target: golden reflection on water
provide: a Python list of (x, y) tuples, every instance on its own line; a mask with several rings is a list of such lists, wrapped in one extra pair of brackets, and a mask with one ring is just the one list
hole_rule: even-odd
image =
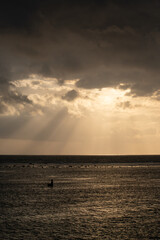
[[(160, 219), (159, 210), (160, 204), (159, 199), (160, 189), (159, 185), (160, 171), (160, 165), (149, 165), (145, 164), (141, 165), (113, 164), (109, 165), (105, 164), (98, 164), (94, 165), (90, 164), (72, 164), (68, 165), (58, 164), (5, 164), (1, 166), (0, 179), (1, 193), (0, 202), (2, 207), (0, 221), (2, 239), (9, 239), (11, 235), (13, 239), (60, 239), (88, 239), (92, 240), (107, 239), (160, 239), (160, 234), (158, 226)], [(54, 180), (54, 188), (48, 188), (47, 184), (52, 177)]]

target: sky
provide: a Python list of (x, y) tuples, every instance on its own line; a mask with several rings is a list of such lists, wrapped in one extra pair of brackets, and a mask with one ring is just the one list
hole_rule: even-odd
[(159, 144), (160, 140), (160, 13), (160, 0), (136, 0), (132, 1), (124, 0), (92, 0), (88, 1), (54, 0), (16, 0), (12, 1), (6, 0), (1, 2), (0, 13), (0, 154), (124, 154), (160, 154)]

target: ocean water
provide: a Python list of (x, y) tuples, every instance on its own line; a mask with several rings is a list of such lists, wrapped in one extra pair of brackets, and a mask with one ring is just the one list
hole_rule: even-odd
[[(128, 162), (123, 159), (116, 161), (100, 161), (101, 157), (99, 157), (99, 163), (90, 160), (89, 163), (81, 157), (77, 164), (76, 161), (59, 163), (57, 159), (54, 162), (38, 160), (34, 161), (33, 157), (26, 158), (25, 161), (19, 158), (19, 161), (14, 161), (8, 157), (0, 165), (0, 240), (48, 240), (83, 239), (87, 240), (120, 239), (124, 240), (127, 239), (160, 239), (160, 161), (136, 161)], [(54, 181), (54, 187), (49, 189), (48, 184), (52, 178)]]

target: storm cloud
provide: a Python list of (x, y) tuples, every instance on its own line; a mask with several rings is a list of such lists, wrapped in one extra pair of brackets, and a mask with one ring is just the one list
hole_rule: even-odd
[[(150, 1), (127, 1), (123, 0), (117, 1), (95, 1), (52, 1), (48, 0), (18, 1), (8, 1), (2, 1), (0, 12), (0, 86), (0, 92), (2, 99), (9, 101), (9, 98), (14, 101), (29, 102), (27, 96), (23, 96), (15, 93), (16, 90), (12, 88), (12, 81), (25, 78), (27, 79), (31, 74), (36, 74), (45, 77), (49, 77), (58, 78), (59, 84), (63, 84), (68, 79), (79, 79), (76, 83), (77, 88), (85, 88), (89, 89), (111, 87), (118, 88), (131, 89), (130, 95), (135, 96), (151, 96), (160, 89), (160, 17), (159, 12), (160, 2), (156, 0)], [(2, 111), (5, 109), (1, 106)]]

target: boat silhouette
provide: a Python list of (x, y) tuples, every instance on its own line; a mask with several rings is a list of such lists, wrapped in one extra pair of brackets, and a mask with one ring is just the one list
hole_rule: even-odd
[(53, 179), (51, 179), (51, 183), (48, 183), (48, 187), (53, 187)]

